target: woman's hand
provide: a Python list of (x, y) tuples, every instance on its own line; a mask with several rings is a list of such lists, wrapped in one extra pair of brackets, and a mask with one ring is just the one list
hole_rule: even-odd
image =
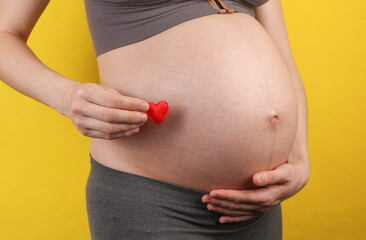
[(214, 207), (213, 211), (221, 213), (225, 216), (220, 217), (219, 221), (222, 223), (227, 222), (237, 222), (247, 220), (252, 218), (259, 214), (263, 213), (288, 198), (294, 195), (304, 187), (308, 181), (310, 174), (308, 162), (309, 161), (297, 160), (288, 161), (271, 171), (264, 171), (254, 174), (252, 179), (255, 185), (261, 187), (254, 190), (213, 189), (209, 194), (205, 194), (201, 199), (203, 203), (210, 199), (210, 201), (207, 205), (207, 209)]
[[(68, 94), (65, 100), (66, 110), (65, 116), (69, 118), (80, 132), (84, 135), (92, 138), (113, 139), (130, 136), (138, 132), (140, 127), (146, 122), (147, 118), (146, 112), (149, 108), (149, 104), (145, 101), (136, 98), (125, 96), (113, 89), (93, 83), (83, 83), (75, 86)], [(143, 104), (146, 108), (141, 108)]]

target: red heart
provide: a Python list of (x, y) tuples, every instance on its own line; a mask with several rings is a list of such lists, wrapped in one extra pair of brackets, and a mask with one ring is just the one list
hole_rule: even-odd
[(168, 104), (166, 101), (160, 101), (156, 106), (153, 102), (148, 102), (149, 106), (150, 106), (148, 111), (146, 113), (149, 118), (154, 122), (159, 125), (165, 118), (167, 115), (169, 109)]

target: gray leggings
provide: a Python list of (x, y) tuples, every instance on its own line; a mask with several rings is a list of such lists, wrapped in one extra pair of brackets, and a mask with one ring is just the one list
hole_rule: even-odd
[(110, 168), (97, 162), (89, 153), (91, 167), (86, 186), (86, 200), (89, 225), (92, 240), (212, 240), (246, 240), (282, 240), (282, 220), (281, 205), (279, 204), (270, 210), (249, 220), (231, 223), (221, 223), (217, 220), (222, 214), (207, 209), (201, 198), (206, 192), (180, 186), (155, 179)]

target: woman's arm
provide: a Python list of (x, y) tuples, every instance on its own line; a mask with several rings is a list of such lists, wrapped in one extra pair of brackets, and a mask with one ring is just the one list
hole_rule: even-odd
[(65, 116), (66, 106), (64, 102), (67, 97), (64, 97), (72, 91), (69, 91), (82, 83), (71, 80), (54, 71), (43, 64), (26, 44), (29, 36), (33, 28), (49, 2), (49, 0), (0, 0), (0, 79), (5, 83), (19, 92), (32, 98), (54, 109)]
[(237, 222), (247, 220), (260, 213), (264, 212), (300, 191), (307, 184), (310, 174), (309, 159), (307, 145), (308, 136), (307, 131), (307, 104), (305, 92), (301, 78), (292, 55), (289, 43), (280, 0), (269, 0), (267, 3), (255, 9), (257, 19), (263, 26), (269, 34), (277, 46), (282, 56), (285, 61), (295, 88), (298, 105), (298, 126), (295, 141), (287, 162), (283, 164), (271, 171), (265, 171), (259, 172), (253, 175), (253, 183), (261, 188), (253, 190), (243, 190), (217, 189), (213, 190), (208, 194), (204, 194), (201, 199), (204, 203), (210, 201), (208, 205), (214, 207), (216, 212), (223, 214), (218, 221), (222, 222)]
[(281, 4), (281, 0), (269, 0), (267, 3), (255, 9), (256, 19), (259, 21), (269, 34), (277, 46), (282, 56), (285, 61), (295, 88), (298, 106), (298, 126), (295, 141), (289, 158), (289, 162), (299, 165), (303, 171), (302, 172), (302, 184), (305, 185), (308, 180), (310, 173), (308, 150), (308, 125), (307, 102), (306, 95), (302, 80), (293, 57), (290, 46), (284, 18)]
[(146, 122), (147, 118), (146, 112), (149, 108), (149, 104), (144, 100), (123, 95), (114, 89), (102, 86), (92, 83), (80, 83), (67, 78), (49, 68), (41, 62), (26, 44), (31, 31), (49, 2), (49, 0), (0, 0), (0, 79), (8, 85), (21, 93), (30, 97), (54, 109), (71, 120), (77, 129), (85, 136), (94, 138), (113, 139), (130, 136), (139, 132), (139, 128)]

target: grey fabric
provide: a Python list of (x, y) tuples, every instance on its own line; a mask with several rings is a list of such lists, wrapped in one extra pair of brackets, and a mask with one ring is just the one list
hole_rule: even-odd
[[(116, 48), (140, 41), (157, 34), (178, 24), (192, 19), (211, 14), (219, 14), (219, 11), (213, 8), (207, 0), (139, 0), (135, 1), (129, 0), (84, 0), (85, 7), (88, 25), (92, 40), (96, 56)], [(222, 0), (226, 5), (236, 11), (248, 14), (255, 17), (254, 7), (263, 4), (269, 0)]]
[(175, 185), (155, 179), (110, 168), (97, 162), (89, 153), (91, 167), (86, 186), (86, 194), (87, 212), (91, 237), (92, 240), (214, 240), (282, 240), (282, 216), (280, 203), (269, 211), (245, 221), (232, 223), (220, 223), (218, 220), (221, 214), (216, 212), (207, 210), (205, 203), (201, 202), (201, 198), (206, 192)]

